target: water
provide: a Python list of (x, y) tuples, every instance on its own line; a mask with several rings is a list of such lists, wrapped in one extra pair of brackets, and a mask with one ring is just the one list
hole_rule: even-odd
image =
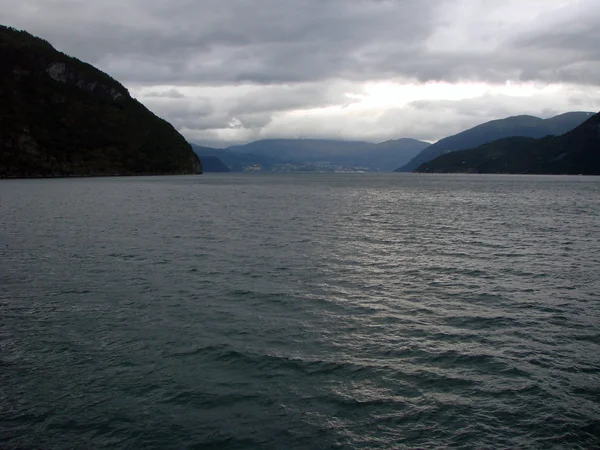
[(276, 175), (206, 175), (199, 177), (168, 177), (0, 181), (0, 448), (307, 448), (592, 448), (600, 445), (600, 181), (599, 177), (437, 176), (398, 174)]

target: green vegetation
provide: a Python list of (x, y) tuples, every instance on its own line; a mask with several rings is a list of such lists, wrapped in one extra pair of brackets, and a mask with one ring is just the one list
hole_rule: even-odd
[(0, 177), (95, 176), (110, 175), (181, 174), (201, 173), (202, 168), (199, 159), (185, 140), (169, 123), (158, 117), (130, 96), (126, 88), (106, 74), (91, 66), (56, 50), (46, 41), (35, 37), (26, 32), (0, 25)]
[(550, 136), (538, 139), (520, 137), (501, 139), (480, 146), (474, 149), (453, 152), (441, 156), (420, 166), (416, 172), (427, 172), (492, 173), (574, 174), (600, 175), (600, 113), (593, 116), (573, 130), (560, 136)]

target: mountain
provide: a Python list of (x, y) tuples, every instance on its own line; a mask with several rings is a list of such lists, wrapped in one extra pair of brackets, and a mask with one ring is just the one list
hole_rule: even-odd
[(0, 25), (0, 177), (25, 177), (157, 174), (186, 174), (201, 173), (202, 167), (199, 159), (184, 138), (168, 123), (155, 115), (132, 97), (124, 86), (94, 67), (55, 50), (51, 44), (26, 32)]
[(549, 136), (539, 139), (520, 137), (505, 138), (482, 145), (474, 149), (458, 151), (443, 155), (418, 167), (417, 172), (503, 173), (558, 174), (575, 174), (600, 175), (600, 113), (594, 115), (574, 129), (560, 136)]
[(214, 156), (207, 156), (202, 158), (202, 164), (204, 173), (213, 172), (231, 172), (231, 169), (221, 161), (218, 157)]
[(369, 165), (371, 161), (383, 171), (391, 172), (400, 164), (409, 161), (422, 151), (431, 145), (430, 143), (408, 138), (400, 138), (402, 139), (390, 140), (381, 143), (375, 144), (374, 149), (357, 160), (363, 164)]
[(260, 167), (267, 170), (276, 165), (276, 161), (263, 155), (257, 155), (250, 153), (236, 153), (226, 149), (218, 149), (191, 144), (194, 151), (201, 159), (204, 162), (206, 158), (215, 157), (222, 161), (231, 171), (238, 172), (244, 171), (254, 167)]
[(424, 150), (415, 157), (407, 164), (395, 170), (399, 172), (412, 172), (422, 164), (446, 153), (472, 148), (498, 139), (517, 136), (539, 138), (549, 135), (561, 135), (573, 129), (589, 118), (594, 113), (586, 112), (570, 112), (547, 119), (541, 119), (537, 117), (525, 115), (515, 116), (488, 122), (449, 137), (442, 139)]
[(317, 139), (272, 139), (256, 141), (248, 144), (229, 147), (225, 149), (238, 154), (248, 154), (263, 155), (279, 163), (304, 164), (327, 163), (333, 165), (352, 167), (363, 167), (372, 171), (391, 171), (399, 165), (407, 162), (430, 144), (426, 142), (405, 138), (376, 144), (359, 141), (348, 141)]

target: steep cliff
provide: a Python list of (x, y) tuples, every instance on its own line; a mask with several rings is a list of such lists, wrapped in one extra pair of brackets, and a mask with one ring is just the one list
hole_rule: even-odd
[(91, 66), (56, 50), (47, 42), (22, 31), (0, 25), (0, 177), (90, 176), (152, 174), (191, 174), (203, 172), (200, 160), (183, 137), (167, 122), (156, 116), (130, 95), (126, 88), (106, 74)]

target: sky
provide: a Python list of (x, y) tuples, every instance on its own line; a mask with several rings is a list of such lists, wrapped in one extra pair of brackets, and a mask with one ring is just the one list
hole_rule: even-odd
[(26, 30), (51, 42), (57, 49), (90, 63), (117, 79), (145, 106), (174, 125), (190, 142), (218, 147), (270, 138), (327, 138), (378, 142), (406, 137), (432, 142), (486, 121), (525, 113), (545, 118), (569, 111), (600, 111), (600, 0), (18, 0), (0, 0), (0, 23)]

